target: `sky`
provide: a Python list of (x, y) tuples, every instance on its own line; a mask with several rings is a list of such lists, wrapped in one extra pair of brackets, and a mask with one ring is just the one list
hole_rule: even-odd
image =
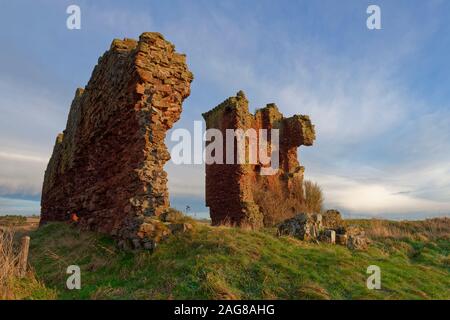
[[(384, 217), (394, 219), (414, 219), (450, 215), (450, 25), (448, 21), (450, 2), (445, 0), (347, 1), (322, 0), (268, 1), (220, 0), (208, 1), (75, 1), (50, 0), (28, 1), (16, 0), (0, 3), (0, 210), (0, 214), (37, 214), (40, 210), (40, 197), (44, 173), (57, 134), (63, 130), (76, 88), (85, 86), (98, 59), (109, 47), (114, 38), (137, 38), (144, 31), (159, 31), (176, 46), (177, 51), (187, 55), (187, 63), (195, 78), (191, 86), (191, 96), (184, 101), (181, 119), (174, 127), (193, 129), (193, 121), (202, 119), (201, 115), (241, 89), (245, 92), (252, 111), (274, 101), (285, 116), (308, 114), (315, 125), (317, 138), (313, 147), (299, 147), (299, 160), (306, 168), (305, 177), (320, 184), (324, 192), (326, 208), (338, 208), (346, 217)], [(192, 214), (205, 216), (209, 210), (204, 206), (204, 165), (176, 165), (169, 161), (167, 166), (171, 204), (181, 210), (190, 205)], [(66, 8), (73, 3), (81, 8), (81, 30), (68, 30)], [(372, 3), (381, 8), (381, 30), (368, 30), (366, 9)], [(169, 131), (167, 145), (172, 145)]]

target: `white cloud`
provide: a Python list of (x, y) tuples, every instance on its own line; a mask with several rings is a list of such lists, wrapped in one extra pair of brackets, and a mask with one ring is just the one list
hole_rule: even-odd
[(48, 162), (48, 158), (39, 156), (14, 153), (1, 152), (0, 150), (0, 159), (13, 160), (29, 162), (33, 162), (42, 163), (46, 164)]
[(65, 123), (67, 108), (59, 106), (60, 102), (56, 101), (57, 98), (44, 89), (38, 84), (32, 87), (21, 82), (9, 79), (4, 74), (0, 78), (0, 115), (0, 195), (22, 194), (36, 196), (41, 192), (44, 173), (57, 133), (61, 131)]
[(45, 159), (38, 156), (23, 155), (17, 154), (9, 154), (6, 158), (0, 153), (0, 195), (18, 194), (31, 195), (39, 195), (42, 189), (42, 182), (47, 162)]
[(49, 157), (43, 154), (29, 153), (24, 153), (27, 149), (19, 150), (20, 145), (16, 145), (18, 151), (12, 152), (7, 149), (4, 151), (0, 151), (0, 195), (22, 194), (25, 195), (40, 195), (44, 173)]
[(412, 193), (408, 192), (405, 188), (410, 182), (408, 179), (400, 181), (392, 182), (381, 177), (375, 181), (359, 181), (350, 177), (345, 177), (333, 175), (311, 174), (310, 177), (314, 180), (319, 181), (321, 185), (325, 190), (326, 204), (328, 208), (339, 208), (344, 210), (344, 213), (371, 215), (402, 214), (408, 215), (417, 213), (438, 214), (448, 214), (450, 211), (450, 202), (433, 200), (418, 197)]
[(203, 165), (176, 165), (169, 161), (166, 165), (165, 169), (168, 174), (168, 186), (171, 196), (187, 196), (200, 197), (204, 196), (205, 184), (205, 173)]

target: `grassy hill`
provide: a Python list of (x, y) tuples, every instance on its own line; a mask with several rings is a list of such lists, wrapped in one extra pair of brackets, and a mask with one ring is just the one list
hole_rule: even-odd
[[(306, 243), (289, 237), (276, 238), (274, 230), (254, 231), (225, 227), (211, 227), (203, 223), (197, 223), (193, 232), (176, 236), (159, 246), (153, 254), (146, 252), (122, 252), (117, 250), (110, 238), (92, 233), (81, 232), (65, 224), (57, 223), (47, 225), (31, 234), (31, 263), (35, 272), (33, 281), (23, 280), (17, 286), (21, 298), (96, 299), (450, 299), (450, 219), (443, 218), (417, 222), (397, 222), (374, 220), (351, 221), (366, 229), (373, 242), (367, 252), (354, 252), (342, 246)], [(82, 289), (70, 291), (65, 288), (66, 268), (70, 265), (80, 265), (82, 273)], [(382, 290), (368, 290), (366, 286), (366, 268), (371, 264), (379, 265), (382, 273)]]

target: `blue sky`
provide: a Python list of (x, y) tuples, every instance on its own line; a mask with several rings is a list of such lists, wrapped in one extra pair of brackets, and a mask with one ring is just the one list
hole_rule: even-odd
[[(113, 38), (137, 38), (143, 31), (159, 31), (181, 52), (186, 53), (189, 66), (195, 76), (191, 95), (184, 103), (182, 117), (175, 127), (192, 129), (194, 120), (201, 120), (201, 114), (242, 89), (246, 92), (252, 110), (274, 101), (286, 116), (298, 113), (310, 115), (316, 126), (317, 138), (314, 147), (300, 148), (299, 157), (306, 170), (306, 178), (318, 182), (324, 190), (327, 207), (337, 208), (349, 216), (381, 216), (393, 218), (419, 218), (450, 214), (450, 32), (448, 21), (450, 2), (444, 0), (414, 1), (335, 1), (331, 0), (287, 1), (67, 1), (2, 1), (0, 13), (0, 181), (0, 213), (37, 213), (44, 171), (57, 133), (63, 130), (75, 89), (86, 84), (99, 56), (108, 49)], [(172, 204), (181, 209), (188, 204), (197, 212), (204, 212), (204, 168), (200, 165), (176, 165), (167, 163)], [(381, 7), (382, 30), (369, 31), (366, 27), (366, 8), (371, 3)], [(68, 30), (66, 9), (71, 3), (81, 6), (81, 30)]]

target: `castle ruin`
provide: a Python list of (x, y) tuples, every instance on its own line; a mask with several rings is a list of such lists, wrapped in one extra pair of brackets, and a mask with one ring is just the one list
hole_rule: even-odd
[(80, 227), (128, 239), (144, 238), (146, 217), (158, 216), (170, 207), (167, 186), (167, 175), (162, 166), (171, 158), (164, 142), (166, 133), (180, 117), (183, 100), (189, 96), (193, 75), (187, 68), (185, 55), (176, 53), (173, 45), (164, 39), (161, 34), (148, 32), (141, 35), (138, 41), (130, 39), (114, 40), (109, 50), (99, 60), (86, 87), (77, 90), (71, 106), (66, 128), (57, 138), (52, 155), (45, 173), (41, 205), (41, 223), (52, 221), (70, 221), (72, 215), (76, 215)]
[[(269, 104), (265, 107), (256, 111), (254, 115), (249, 112), (248, 101), (244, 94), (241, 90), (235, 97), (230, 97), (212, 110), (203, 114), (206, 124), (206, 129), (219, 129), (225, 137), (227, 129), (240, 130), (254, 129), (258, 134), (257, 140), (260, 140), (259, 129), (268, 129), (269, 135), (271, 129), (279, 129), (279, 167), (274, 175), (262, 175), (261, 171), (265, 166), (259, 158), (255, 164), (251, 162), (227, 164), (225, 158), (226, 151), (223, 152), (223, 164), (218, 163), (206, 164), (206, 204), (209, 208), (213, 225), (226, 223), (234, 225), (246, 224), (258, 228), (264, 225), (264, 213), (255, 201), (255, 193), (256, 185), (263, 185), (267, 192), (272, 192), (275, 187), (283, 190), (285, 197), (289, 197), (293, 182), (303, 182), (304, 167), (300, 166), (297, 156), (297, 148), (301, 146), (311, 146), (315, 138), (314, 128), (308, 116), (298, 114), (288, 118), (283, 117), (275, 104)], [(224, 140), (222, 149), (226, 150), (227, 145)], [(272, 148), (267, 137), (268, 149)]]

